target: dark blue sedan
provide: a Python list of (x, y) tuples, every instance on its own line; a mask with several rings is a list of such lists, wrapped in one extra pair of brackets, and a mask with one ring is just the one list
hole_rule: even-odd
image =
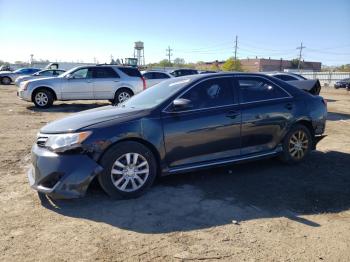
[(32, 149), (32, 166), (28, 174), (30, 184), (34, 189), (57, 198), (70, 198), (83, 196), (93, 178), (97, 177), (102, 187), (110, 196), (120, 198), (131, 198), (139, 196), (147, 190), (158, 176), (190, 171), (198, 169), (256, 159), (279, 156), (282, 161), (292, 164), (301, 162), (324, 136), (327, 111), (325, 100), (319, 96), (312, 95), (275, 78), (264, 75), (243, 73), (217, 74), (195, 75), (169, 79), (146, 90), (118, 106), (109, 106), (82, 112), (48, 124), (41, 129), (36, 142)]

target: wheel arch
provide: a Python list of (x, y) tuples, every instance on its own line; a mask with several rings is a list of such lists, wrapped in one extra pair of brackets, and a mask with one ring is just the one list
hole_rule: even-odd
[(50, 87), (46, 86), (39, 86), (37, 87), (32, 91), (31, 100), (34, 101), (34, 97), (37, 92), (41, 90), (47, 90), (51, 92), (54, 96), (54, 100), (57, 100), (57, 95), (55, 91)]
[(293, 126), (297, 124), (299, 124), (303, 125), (308, 128), (308, 131), (309, 129), (311, 135), (314, 136), (315, 132), (314, 134), (314, 129), (312, 123), (313, 122), (309, 119), (300, 119), (294, 123)]
[(125, 142), (130, 142), (130, 141), (139, 143), (146, 147), (151, 151), (155, 158), (157, 167), (157, 176), (160, 176), (161, 172), (161, 159), (160, 154), (156, 148), (156, 146), (149, 142), (144, 139), (137, 137), (131, 137), (127, 138), (124, 138), (114, 142), (107, 147), (98, 158), (97, 162), (100, 163), (100, 162), (102, 158), (108, 151), (110, 149), (120, 143)]
[(117, 92), (122, 90), (126, 90), (131, 92), (133, 96), (134, 94), (135, 96), (135, 94), (131, 87), (126, 85), (121, 85), (123, 86), (118, 87), (115, 92), (114, 94), (115, 96)]

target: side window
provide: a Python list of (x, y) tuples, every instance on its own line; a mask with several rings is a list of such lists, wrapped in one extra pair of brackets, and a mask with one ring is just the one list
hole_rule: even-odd
[(119, 76), (112, 68), (108, 67), (102, 67), (98, 68), (98, 67), (93, 69), (94, 74), (93, 75), (94, 78), (119, 78)]
[(286, 81), (291, 81), (298, 80), (298, 79), (292, 76), (286, 75), (276, 75), (273, 77), (275, 77), (281, 80)]
[(171, 78), (169, 76), (163, 73), (154, 72), (154, 78), (157, 79), (164, 79)]
[(142, 76), (138, 69), (137, 68), (127, 67), (119, 67), (118, 69), (120, 70), (125, 74), (131, 77), (142, 77)]
[(54, 70), (54, 75), (57, 76), (62, 74), (66, 72), (63, 70)]
[(146, 79), (154, 79), (153, 73), (152, 72), (148, 72), (148, 73), (143, 74), (143, 77)]
[(245, 103), (250, 102), (257, 102), (263, 100), (275, 99), (280, 98), (288, 97), (288, 95), (285, 91), (268, 81), (262, 78), (256, 77), (240, 77), (236, 80), (238, 81), (241, 99), (241, 102)]
[(49, 71), (44, 71), (40, 73), (40, 75), (45, 76), (52, 76), (53, 75), (53, 71), (51, 70)]
[(232, 81), (228, 78), (215, 78), (217, 79), (212, 79), (204, 81), (195, 86), (185, 93), (181, 98), (190, 100), (192, 109), (197, 109), (228, 105), (233, 104), (233, 88)]
[(82, 79), (91, 78), (91, 70), (90, 70), (87, 68), (82, 68), (84, 69), (79, 69), (73, 72), (72, 74), (72, 78), (77, 79)]

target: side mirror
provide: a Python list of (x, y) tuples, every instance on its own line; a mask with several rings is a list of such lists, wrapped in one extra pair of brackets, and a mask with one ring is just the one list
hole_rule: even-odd
[(173, 107), (174, 111), (178, 111), (187, 109), (191, 108), (191, 101), (187, 99), (179, 98), (180, 99), (175, 99), (173, 102)]

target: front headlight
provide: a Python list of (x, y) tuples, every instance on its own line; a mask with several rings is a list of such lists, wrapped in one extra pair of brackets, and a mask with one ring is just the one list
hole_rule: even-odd
[(90, 130), (85, 132), (76, 133), (48, 135), (44, 146), (55, 152), (62, 152), (80, 147), (82, 142), (88, 138), (91, 134)]
[(30, 81), (21, 81), (20, 85), (20, 89), (24, 90), (23, 91), (27, 90), (29, 82)]

